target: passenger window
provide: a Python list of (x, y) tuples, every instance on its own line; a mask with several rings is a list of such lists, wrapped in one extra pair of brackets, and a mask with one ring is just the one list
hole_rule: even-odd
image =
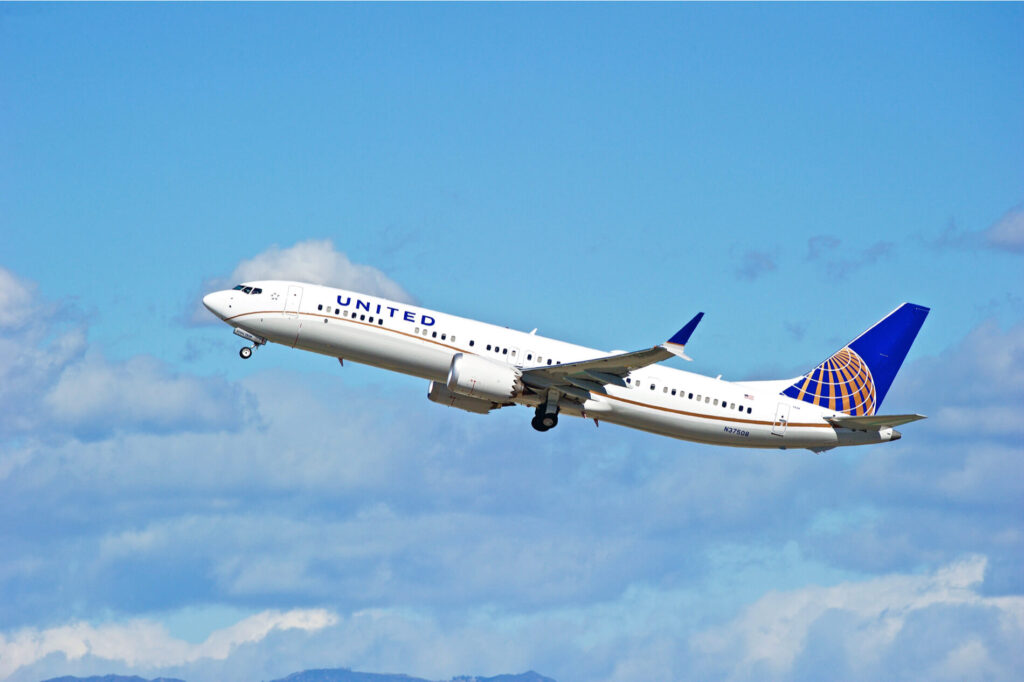
[(746, 411), (749, 415), (752, 411), (752, 408), (748, 407)]
[(434, 338), (437, 338), (437, 332), (435, 331), (433, 331), (431, 335), (433, 339)]
[(694, 398), (694, 394), (692, 392), (688, 394), (688, 399), (692, 399), (691, 400)]
[(444, 333), (443, 332), (441, 336), (442, 340), (446, 340), (446, 334)]
[(675, 396), (677, 393), (676, 389), (672, 389), (671, 394), (673, 396)]
[(454, 343), (456, 339), (457, 338), (453, 335), (451, 338), (451, 341)]
[(729, 409), (735, 409), (735, 403), (731, 403)]
[(714, 406), (718, 406), (719, 402), (719, 401), (716, 397), (713, 402)]
[(711, 398), (709, 397), (705, 397), (705, 402), (706, 404), (710, 403)]
[(374, 317), (372, 316), (369, 317), (369, 322), (372, 324), (374, 321)]
[(625, 380), (627, 384), (630, 384), (631, 382), (631, 378), (627, 377)]
[(383, 318), (379, 318), (377, 321), (378, 326), (382, 326), (383, 324)]
[(655, 388), (655, 384), (651, 383), (653, 384), (650, 384), (650, 390), (654, 390)]
[(469, 343), (469, 346), (472, 347), (475, 345), (475, 341), (473, 340), (472, 339)]
[[(663, 387), (663, 393), (668, 393), (668, 387), (666, 386), (667, 387)], [(673, 392), (674, 394), (674, 391)]]
[(318, 311), (323, 309), (323, 308), (322, 304), (319, 304), (318, 307)]
[(527, 360), (532, 360), (532, 354), (528, 353)]
[(486, 348), (489, 352), (492, 348), (491, 344), (487, 344)]
[(415, 327), (414, 333), (417, 334), (421, 333), (420, 332), (420, 328), (419, 327)]
[(699, 403), (700, 402), (702, 398), (700, 394), (699, 393), (696, 397), (696, 399)]
[(365, 321), (366, 317), (365, 314), (361, 314), (360, 316), (360, 320), (363, 321)]
[(334, 314), (337, 315), (339, 314), (340, 310), (341, 309), (335, 308)]
[(505, 355), (509, 354), (508, 353), (508, 349), (506, 348), (502, 350), (502, 354)]
[(550, 359), (547, 360), (547, 365), (551, 365), (552, 364), (552, 360)]

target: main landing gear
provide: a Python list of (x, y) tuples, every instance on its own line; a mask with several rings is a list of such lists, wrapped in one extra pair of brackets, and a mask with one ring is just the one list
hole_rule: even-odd
[(557, 425), (558, 421), (558, 417), (557, 413), (548, 413), (544, 412), (544, 405), (537, 407), (536, 413), (531, 422), (531, 424), (535, 430), (542, 432), (549, 430)]
[(541, 432), (544, 432), (553, 428), (558, 425), (558, 404), (559, 394), (552, 389), (544, 402), (537, 406), (534, 417), (531, 422), (534, 429)]

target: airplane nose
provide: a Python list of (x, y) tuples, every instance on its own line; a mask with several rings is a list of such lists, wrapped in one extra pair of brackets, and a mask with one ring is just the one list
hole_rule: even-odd
[(223, 320), (224, 316), (223, 311), (222, 297), (218, 294), (221, 292), (213, 292), (203, 297), (203, 305), (212, 313)]

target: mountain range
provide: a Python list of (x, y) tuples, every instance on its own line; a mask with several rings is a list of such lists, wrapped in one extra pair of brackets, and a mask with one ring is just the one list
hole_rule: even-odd
[[(358, 672), (346, 669), (318, 669), (294, 673), (272, 682), (439, 682), (401, 674), (389, 674)], [(460, 676), (453, 678), (448, 682), (554, 682), (556, 681), (532, 671), (518, 674), (507, 674), (490, 677), (468, 676)], [(67, 676), (49, 679), (41, 682), (186, 682), (175, 678), (157, 678), (150, 680), (137, 676), (107, 675), (103, 676), (81, 677)]]

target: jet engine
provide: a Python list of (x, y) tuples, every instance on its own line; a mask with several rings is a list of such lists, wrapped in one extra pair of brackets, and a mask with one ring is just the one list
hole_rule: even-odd
[(512, 366), (496, 362), (474, 355), (458, 353), (453, 358), (447, 380), (447, 387), (450, 391), (467, 397), (490, 401), (496, 403), (506, 403), (524, 390), (519, 370)]
[(452, 392), (442, 383), (431, 381), (428, 393), (428, 399), (437, 403), (474, 413), (485, 414), (497, 407), (493, 401), (459, 395)]

